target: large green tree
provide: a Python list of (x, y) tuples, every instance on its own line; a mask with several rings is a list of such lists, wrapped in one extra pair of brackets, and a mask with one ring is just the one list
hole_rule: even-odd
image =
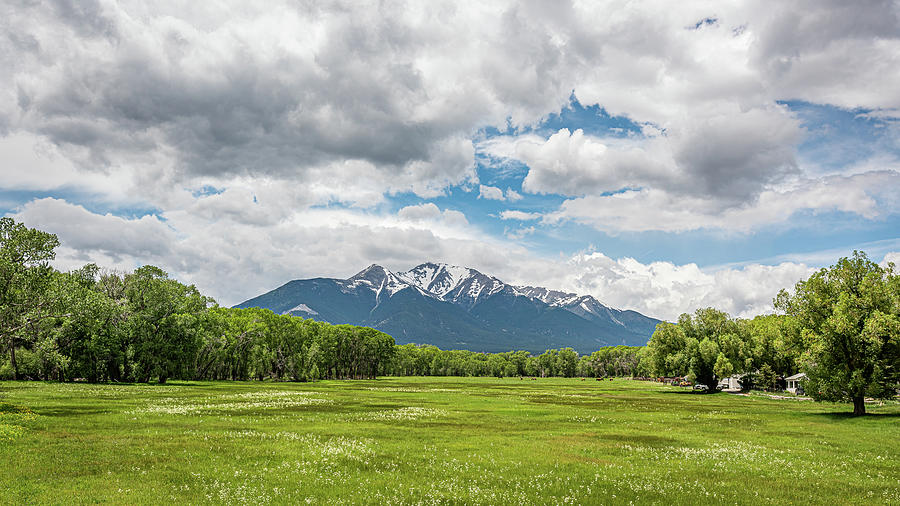
[(687, 344), (687, 338), (682, 328), (677, 325), (667, 322), (661, 322), (657, 326), (648, 343), (648, 361), (653, 374), (664, 376), (683, 376), (688, 373), (690, 360), (686, 352)]
[(782, 289), (775, 301), (777, 307), (796, 319), (801, 329), (801, 335), (806, 344), (804, 368), (808, 376), (805, 390), (817, 400), (853, 401), (855, 415), (865, 414), (865, 397), (886, 398), (895, 396), (900, 383), (900, 284), (890, 264), (886, 269), (873, 262), (863, 253), (855, 251), (851, 258), (843, 258), (829, 268), (820, 270), (804, 281), (797, 282), (793, 295)]
[(15, 379), (19, 379), (19, 371), (16, 359), (17, 338), (22, 330), (40, 320), (54, 316), (49, 310), (53, 301), (45, 296), (54, 272), (49, 264), (55, 257), (55, 249), (60, 243), (55, 235), (34, 229), (30, 229), (8, 217), (2, 217), (0, 221), (0, 343), (8, 352)]
[(93, 264), (89, 264), (80, 269), (66, 273), (55, 272), (43, 299), (54, 302), (48, 309), (57, 316), (43, 321), (39, 331), (32, 336), (26, 336), (25, 342), (39, 355), (41, 363), (41, 377), (45, 379), (54, 378), (62, 380), (78, 377), (94, 381), (105, 379), (118, 379), (118, 362), (113, 359), (118, 348), (115, 339), (118, 335), (110, 335), (109, 324), (115, 310), (113, 303), (95, 286), (99, 268)]
[(680, 316), (677, 325), (662, 323), (658, 325), (648, 344), (648, 360), (656, 374), (681, 376), (686, 375), (691, 378), (698, 384), (707, 386), (707, 392), (717, 392), (716, 387), (720, 378), (736, 373), (744, 372), (751, 361), (747, 360), (751, 353), (741, 326), (724, 312), (709, 308), (697, 309), (693, 316), (686, 313)]
[(212, 300), (202, 295), (193, 285), (187, 286), (169, 278), (167, 273), (155, 266), (143, 266), (125, 278), (125, 294), (127, 301), (127, 327), (133, 341), (136, 378), (143, 383), (155, 376), (160, 383), (165, 383), (170, 376), (183, 377), (193, 372), (194, 366), (193, 359), (201, 343), (202, 317)]

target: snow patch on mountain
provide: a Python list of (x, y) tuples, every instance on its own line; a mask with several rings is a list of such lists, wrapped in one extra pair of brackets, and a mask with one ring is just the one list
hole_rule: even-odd
[(582, 295), (547, 289), (542, 287), (522, 286), (513, 287), (517, 293), (530, 298), (539, 300), (551, 306), (565, 309), (583, 317), (607, 318), (619, 326), (627, 327), (616, 315), (623, 312), (619, 309), (606, 306), (591, 295)]
[(463, 267), (442, 264), (424, 263), (408, 271), (397, 274), (398, 277), (406, 282), (438, 297), (443, 298), (449, 293), (453, 291), (477, 271)]
[(282, 314), (289, 314), (295, 312), (303, 312), (310, 315), (316, 315), (320, 314), (305, 304), (302, 303), (290, 309)]

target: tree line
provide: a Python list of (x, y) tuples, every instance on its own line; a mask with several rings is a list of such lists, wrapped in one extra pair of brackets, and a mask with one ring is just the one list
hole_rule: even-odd
[(431, 345), (404, 344), (395, 346), (394, 356), (385, 372), (395, 376), (485, 376), (508, 377), (518, 376), (541, 377), (595, 377), (618, 376), (642, 376), (645, 372), (640, 359), (645, 352), (645, 347), (616, 346), (603, 348), (588, 355), (580, 355), (571, 348), (550, 349), (536, 356), (527, 351), (514, 351), (499, 353), (485, 353), (462, 350), (443, 350)]

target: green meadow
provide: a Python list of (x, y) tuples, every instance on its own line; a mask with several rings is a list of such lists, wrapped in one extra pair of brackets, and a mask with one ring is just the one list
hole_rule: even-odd
[(861, 504), (900, 503), (900, 406), (895, 401), (869, 406), (870, 416), (851, 417), (847, 405), (724, 394), (704, 395), (653, 383), (625, 380), (403, 377), (363, 381), (324, 381), (313, 383), (214, 382), (174, 382), (164, 385), (105, 385), (0, 381), (0, 504), (171, 504), (194, 503), (318, 504), (775, 504), (802, 503)]

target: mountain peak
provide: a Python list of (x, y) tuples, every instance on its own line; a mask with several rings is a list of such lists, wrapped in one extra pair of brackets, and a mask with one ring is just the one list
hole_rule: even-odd
[(398, 274), (399, 278), (427, 292), (443, 297), (456, 288), (467, 279), (479, 273), (473, 269), (442, 263), (427, 262), (419, 265), (408, 271)]
[(374, 285), (380, 285), (384, 279), (390, 273), (383, 267), (374, 263), (369, 266), (350, 278), (349, 281), (359, 281), (363, 280), (368, 281)]

